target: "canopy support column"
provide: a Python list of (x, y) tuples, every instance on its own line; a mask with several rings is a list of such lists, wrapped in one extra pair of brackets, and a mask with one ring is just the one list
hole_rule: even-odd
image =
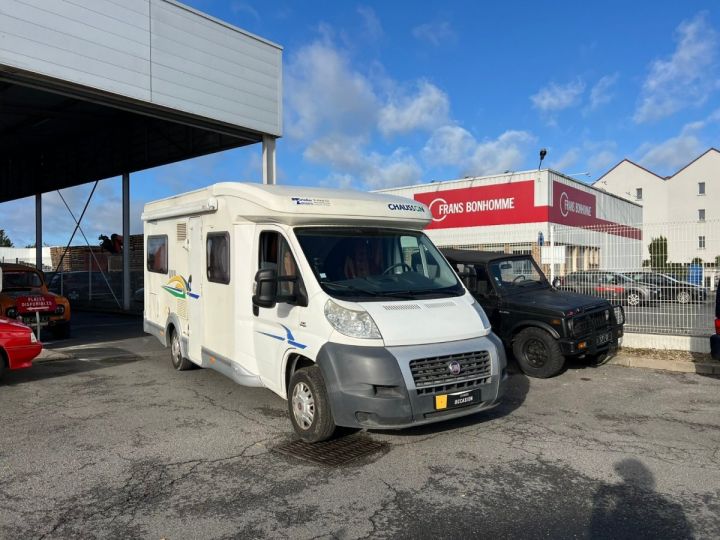
[(36, 261), (36, 267), (39, 271), (43, 269), (43, 261), (42, 218), (42, 194), (38, 192), (35, 196), (35, 219), (36, 237), (35, 241)]
[(126, 172), (122, 176), (122, 216), (123, 238), (122, 258), (123, 264), (123, 309), (128, 312), (130, 308), (131, 293), (130, 288), (130, 193), (130, 174)]
[(263, 184), (276, 184), (276, 138), (271, 136), (263, 135), (262, 144), (262, 164)]

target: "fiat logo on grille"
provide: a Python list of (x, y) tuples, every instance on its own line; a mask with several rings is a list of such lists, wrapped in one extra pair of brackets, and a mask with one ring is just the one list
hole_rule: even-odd
[(457, 361), (451, 361), (448, 365), (448, 369), (452, 375), (459, 375), (461, 371), (461, 366), (459, 362)]

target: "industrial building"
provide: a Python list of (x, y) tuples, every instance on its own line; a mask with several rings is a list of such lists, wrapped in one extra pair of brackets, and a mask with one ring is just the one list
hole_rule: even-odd
[(638, 225), (642, 223), (642, 206), (585, 184), (553, 170), (544, 169), (429, 183), (381, 191), (404, 196), (426, 204), (432, 210), (433, 220), (426, 231), (437, 245), (473, 249), (503, 251), (510, 253), (531, 253), (551, 275), (561, 275), (574, 270), (598, 268), (607, 269), (639, 268), (642, 263), (642, 231)]

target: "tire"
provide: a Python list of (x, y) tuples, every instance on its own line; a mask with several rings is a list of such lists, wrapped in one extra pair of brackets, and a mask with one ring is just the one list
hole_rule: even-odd
[(639, 307), (642, 302), (642, 296), (639, 292), (635, 291), (629, 291), (625, 297), (625, 302), (628, 306), (635, 307)]
[(310, 443), (317, 443), (331, 438), (336, 429), (332, 415), (330, 404), (325, 384), (319, 366), (313, 365), (295, 371), (291, 378), (288, 393), (288, 407), (290, 419), (296, 434), (304, 441)]
[(692, 298), (691, 294), (688, 291), (682, 290), (677, 293), (677, 294), (675, 299), (677, 303), (682, 304), (687, 304), (691, 302)]
[(556, 375), (564, 369), (565, 359), (557, 342), (550, 333), (540, 328), (530, 327), (522, 330), (515, 337), (513, 343), (513, 353), (522, 371), (528, 376), (538, 378), (548, 378)]
[(6, 364), (7, 360), (4, 351), (0, 350), (0, 380), (2, 380), (4, 373), (6, 369)]
[(174, 328), (171, 332), (170, 341), (170, 355), (173, 368), (178, 371), (183, 371), (191, 369), (193, 367), (193, 363), (182, 355), (182, 349), (181, 349), (179, 333)]
[(56, 326), (51, 329), (52, 334), (55, 339), (68, 339), (71, 335), (71, 327), (69, 322), (65, 322)]

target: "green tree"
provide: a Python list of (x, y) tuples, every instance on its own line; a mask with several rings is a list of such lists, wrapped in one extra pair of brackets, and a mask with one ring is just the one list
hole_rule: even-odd
[(652, 239), (649, 246), (649, 250), (651, 263), (651, 267), (655, 269), (664, 269), (667, 265), (668, 254), (667, 247), (667, 239), (663, 236)]
[(0, 247), (14, 247), (14, 244), (6, 234), (4, 229), (0, 229)]

